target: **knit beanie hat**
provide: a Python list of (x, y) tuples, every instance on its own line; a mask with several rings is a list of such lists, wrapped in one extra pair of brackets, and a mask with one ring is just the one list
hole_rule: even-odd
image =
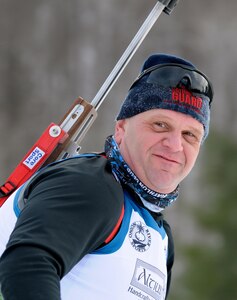
[[(210, 115), (210, 106), (213, 95), (212, 87), (207, 77), (202, 73), (190, 62), (179, 57), (165, 54), (153, 54), (146, 60), (138, 77), (132, 85), (121, 107), (117, 120), (128, 118), (152, 109), (168, 109), (190, 115), (202, 124), (204, 128), (204, 134), (203, 141), (207, 136), (209, 131)], [(164, 73), (160, 72), (157, 76), (157, 70), (161, 71), (163, 67)], [(171, 67), (165, 69), (164, 67)]]

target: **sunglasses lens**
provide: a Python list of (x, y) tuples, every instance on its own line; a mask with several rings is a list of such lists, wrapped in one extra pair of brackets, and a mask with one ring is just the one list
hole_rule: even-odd
[(186, 88), (190, 91), (195, 93), (199, 93), (208, 96), (211, 103), (213, 96), (212, 87), (206, 76), (200, 72), (182, 65), (161, 65), (147, 70), (141, 74), (140, 78), (147, 74), (148, 74), (147, 83), (153, 83), (166, 87), (180, 87), (184, 86)]

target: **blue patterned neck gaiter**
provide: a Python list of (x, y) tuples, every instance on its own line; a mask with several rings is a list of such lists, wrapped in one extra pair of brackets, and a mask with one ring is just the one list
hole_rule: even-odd
[(109, 136), (105, 142), (105, 151), (106, 155), (112, 166), (112, 170), (118, 178), (121, 183), (128, 186), (134, 190), (138, 195), (141, 199), (144, 205), (148, 208), (153, 211), (158, 212), (169, 206), (178, 198), (179, 190), (179, 186), (172, 192), (167, 194), (159, 193), (150, 189), (143, 183), (139, 179), (129, 167), (125, 161), (120, 153), (119, 148), (113, 136)]

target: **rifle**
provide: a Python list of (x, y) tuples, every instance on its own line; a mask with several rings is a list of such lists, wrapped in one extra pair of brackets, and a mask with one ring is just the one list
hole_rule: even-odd
[(15, 190), (24, 183), (37, 171), (41, 168), (55, 161), (75, 156), (79, 154), (80, 148), (80, 143), (97, 116), (97, 111), (100, 106), (115, 83), (138, 48), (162, 12), (170, 15), (174, 8), (177, 4), (179, 0), (159, 0), (154, 7), (146, 19), (115, 66), (94, 98), (91, 103), (80, 97), (77, 98), (59, 123), (60, 124), (51, 123), (32, 147), (23, 158), (8, 178), (4, 184), (0, 186), (0, 207)]

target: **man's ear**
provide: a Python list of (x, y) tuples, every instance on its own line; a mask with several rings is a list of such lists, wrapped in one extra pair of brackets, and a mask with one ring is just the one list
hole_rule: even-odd
[(124, 136), (125, 131), (126, 119), (124, 119), (116, 121), (115, 128), (115, 130), (114, 137), (117, 144), (120, 145), (121, 142)]

